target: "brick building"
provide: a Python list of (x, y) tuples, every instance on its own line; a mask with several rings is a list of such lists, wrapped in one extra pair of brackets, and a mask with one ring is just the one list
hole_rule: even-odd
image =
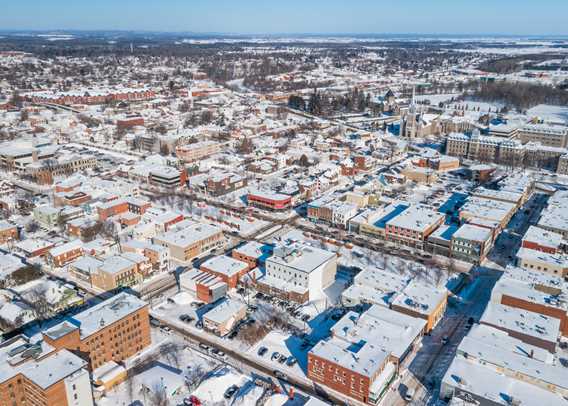
[(132, 295), (123, 292), (94, 306), (43, 332), (43, 341), (57, 350), (66, 349), (76, 351), (84, 355), (89, 361), (91, 371), (110, 361), (120, 362), (136, 354), (151, 344), (148, 304)]
[(46, 342), (31, 341), (27, 336), (19, 335), (4, 341), (0, 344), (0, 361), (2, 365), (2, 372), (0, 376), (0, 404), (12, 406), (37, 405), (56, 406), (94, 406), (93, 397), (87, 364), (83, 359), (66, 349), (55, 348)]

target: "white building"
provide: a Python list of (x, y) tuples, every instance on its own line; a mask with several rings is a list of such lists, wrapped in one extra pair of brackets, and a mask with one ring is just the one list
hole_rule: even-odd
[(335, 253), (300, 243), (293, 243), (284, 245), (274, 248), (274, 255), (266, 260), (266, 276), (259, 282), (262, 288), (280, 296), (285, 295), (291, 300), (302, 302), (321, 296), (321, 291), (333, 283), (335, 279), (337, 264), (337, 258)]

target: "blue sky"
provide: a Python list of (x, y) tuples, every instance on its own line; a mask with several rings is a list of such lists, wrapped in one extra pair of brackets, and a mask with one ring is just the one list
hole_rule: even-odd
[(568, 34), (568, 0), (288, 0), (284, 1), (274, 0), (0, 0), (0, 29), (98, 29), (248, 33), (444, 33), (467, 34), (489, 33), (502, 34), (544, 34), (561, 35)]

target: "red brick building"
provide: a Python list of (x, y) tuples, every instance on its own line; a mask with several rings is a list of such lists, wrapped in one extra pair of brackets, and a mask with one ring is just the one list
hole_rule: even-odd
[(249, 267), (247, 263), (227, 256), (222, 255), (210, 259), (201, 264), (200, 270), (216, 276), (226, 283), (230, 290), (236, 288), (241, 277), (248, 273)]
[(247, 196), (247, 201), (248, 205), (271, 211), (284, 211), (290, 209), (292, 204), (292, 200), (291, 196), (283, 194), (275, 193), (259, 192), (254, 193), (249, 193)]

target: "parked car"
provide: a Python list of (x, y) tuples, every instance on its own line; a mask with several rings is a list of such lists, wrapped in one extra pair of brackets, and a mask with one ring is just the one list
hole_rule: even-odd
[(287, 376), (281, 372), (277, 370), (276, 369), (273, 373), (276, 378), (279, 379), (286, 380), (287, 378)]
[(286, 365), (291, 367), (292, 366), (296, 364), (297, 362), (297, 361), (293, 356), (289, 356), (291, 357), (288, 357), (286, 361)]
[(227, 338), (231, 340), (235, 338), (238, 334), (238, 330), (234, 330), (232, 331), (228, 334)]
[(404, 399), (407, 401), (412, 401), (414, 397), (415, 391), (413, 388), (407, 388), (405, 393), (404, 395)]
[(263, 346), (264, 347), (262, 347), (258, 350), (257, 354), (262, 357), (263, 356), (267, 353), (268, 349), (269, 348), (267, 348)]
[(285, 362), (286, 362), (287, 358), (285, 355), (281, 354), (280, 355), (278, 359), (278, 362), (282, 364)]
[(447, 336), (443, 336), (441, 340), (441, 343), (444, 345), (449, 343), (449, 337)]
[(183, 404), (185, 406), (201, 406), (202, 404), (201, 402), (196, 396), (192, 395), (184, 399)]
[(225, 399), (230, 399), (239, 389), (240, 388), (236, 385), (231, 385), (224, 393), (224, 395), (223, 395)]
[(271, 360), (278, 359), (280, 357), (280, 353), (276, 351), (272, 353)]
[(211, 353), (219, 357), (224, 357), (225, 355), (226, 354), (222, 351), (216, 348), (212, 348), (211, 351)]
[(201, 343), (199, 344), (199, 348), (205, 351), (208, 351), (209, 350), (209, 346), (205, 344)]

